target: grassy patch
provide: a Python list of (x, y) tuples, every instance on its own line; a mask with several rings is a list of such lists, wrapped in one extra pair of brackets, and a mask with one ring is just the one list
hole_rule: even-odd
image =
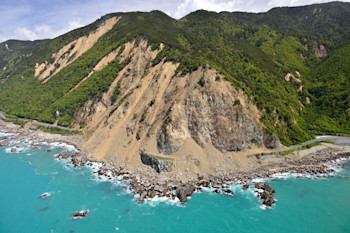
[(160, 160), (173, 161), (175, 160), (172, 158), (167, 158), (159, 156), (151, 155), (154, 157)]
[(67, 130), (56, 127), (47, 127), (36, 125), (37, 128), (44, 132), (55, 134), (70, 135), (82, 135), (83, 133), (82, 131), (76, 130)]

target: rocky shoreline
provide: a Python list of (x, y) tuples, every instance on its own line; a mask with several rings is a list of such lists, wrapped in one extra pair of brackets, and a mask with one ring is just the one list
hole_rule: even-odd
[[(321, 150), (314, 154), (298, 159), (291, 159), (287, 157), (282, 161), (278, 160), (266, 165), (262, 165), (253, 171), (240, 171), (230, 172), (220, 175), (204, 177), (199, 176), (195, 179), (186, 182), (172, 177), (167, 180), (159, 180), (157, 172), (153, 169), (137, 171), (128, 171), (122, 167), (118, 167), (113, 164), (97, 161), (92, 161), (84, 154), (79, 152), (73, 153), (65, 151), (55, 156), (59, 160), (63, 159), (68, 160), (75, 167), (87, 166), (91, 167), (98, 163), (98, 170), (93, 172), (100, 178), (112, 181), (116, 180), (123, 185), (123, 189), (128, 189), (132, 194), (140, 202), (157, 197), (178, 201), (184, 204), (194, 192), (202, 192), (204, 188), (211, 190), (216, 193), (234, 196), (234, 193), (230, 189), (230, 185), (235, 184), (241, 184), (244, 191), (250, 188), (249, 184), (253, 183), (258, 196), (266, 206), (272, 206), (275, 202), (273, 197), (274, 191), (267, 183), (260, 184), (253, 181), (257, 178), (274, 178), (280, 174), (284, 174), (288, 173), (296, 176), (311, 177), (319, 177), (335, 173), (331, 166), (332, 162), (339, 167), (345, 164), (336, 162), (345, 158), (348, 162), (350, 158), (350, 150), (344, 152), (338, 152), (330, 150)], [(17, 135), (10, 138), (4, 138), (0, 139), (0, 147), (9, 146), (13, 141), (30, 142), (31, 147), (35, 149), (41, 144), (58, 143), (74, 146), (78, 151), (79, 139), (74, 139), (70, 136), (66, 137), (62, 136), (52, 137), (47, 137), (33, 133), (27, 132), (18, 132), (18, 130), (8, 129), (2, 133), (17, 133)]]
[[(253, 182), (256, 193), (261, 200), (263, 205), (270, 207), (275, 203), (274, 194), (275, 192), (267, 182), (254, 182), (255, 178), (275, 178), (276, 174), (290, 173), (295, 174), (301, 177), (320, 177), (333, 174), (336, 171), (326, 164), (331, 162), (337, 166), (344, 167), (346, 163), (340, 163), (339, 160), (345, 160), (350, 161), (350, 152), (345, 153), (331, 153), (326, 157), (314, 157), (306, 159), (293, 163), (287, 168), (280, 168), (273, 171), (257, 171), (253, 173), (239, 173), (218, 177), (213, 176), (208, 179), (199, 179), (193, 182), (183, 183), (181, 181), (177, 183), (171, 182), (165, 183), (161, 183), (155, 180), (153, 181), (142, 180), (142, 175), (135, 175), (112, 166), (106, 163), (100, 163), (100, 168), (95, 172), (99, 177), (103, 177), (109, 180), (117, 178), (125, 183), (124, 189), (129, 189), (136, 198), (140, 202), (157, 197), (160, 198), (164, 197), (170, 200), (177, 200), (181, 203), (185, 203), (194, 192), (202, 192), (202, 188), (207, 188), (218, 194), (224, 194), (234, 196), (234, 194), (230, 189), (230, 184), (242, 184), (242, 190), (249, 190), (249, 184)], [(72, 155), (70, 161), (75, 167), (85, 166), (93, 166), (94, 162), (90, 161), (83, 154), (77, 153)], [(55, 157), (59, 159), (66, 156), (68, 152), (63, 152)]]

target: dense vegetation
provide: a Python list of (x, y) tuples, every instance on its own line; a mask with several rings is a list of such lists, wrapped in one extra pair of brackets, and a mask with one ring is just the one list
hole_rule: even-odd
[[(116, 60), (100, 71), (95, 73), (77, 88), (70, 92), (92, 69), (102, 57), (128, 41), (146, 39), (153, 49), (159, 48), (160, 42), (166, 46), (152, 63), (157, 64), (164, 58), (169, 61), (181, 62), (177, 72), (187, 73), (195, 70), (200, 66), (209, 66), (216, 69), (238, 89), (243, 90), (263, 113), (261, 120), (269, 131), (277, 133), (284, 144), (289, 145), (312, 138), (315, 134), (328, 133), (350, 133), (350, 4), (336, 2), (295, 8), (277, 8), (261, 14), (196, 11), (179, 20), (175, 20), (160, 11), (110, 14), (83, 28), (75, 30), (52, 40), (29, 42), (5, 42), (0, 45), (0, 110), (14, 115), (53, 123), (55, 110), (59, 110), (61, 114), (58, 124), (67, 126), (71, 123), (75, 113), (89, 100), (98, 100), (107, 89), (118, 73), (129, 61), (121, 64)], [(52, 53), (56, 52), (64, 45), (94, 29), (105, 20), (113, 16), (123, 16), (113, 29), (100, 38), (91, 49), (51, 78), (48, 82), (42, 84), (33, 76), (35, 64), (50, 61)], [(318, 58), (312, 49), (316, 42), (325, 45), (329, 55), (324, 58)], [(289, 72), (302, 81), (301, 83), (292, 78), (289, 83), (283, 78)], [(112, 102), (117, 101), (120, 86), (119, 82), (112, 98)], [(6, 43), (12, 48), (12, 52), (5, 48)], [(3, 71), (2, 66), (8, 67)]]

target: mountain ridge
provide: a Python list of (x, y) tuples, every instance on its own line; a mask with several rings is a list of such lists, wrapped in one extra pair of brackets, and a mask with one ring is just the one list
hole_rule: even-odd
[[(287, 146), (311, 139), (316, 134), (350, 133), (350, 71), (348, 65), (350, 46), (350, 18), (350, 4), (337, 2), (289, 9), (275, 9), (259, 14), (198, 11), (176, 20), (159, 11), (107, 14), (89, 25), (72, 31), (53, 39), (36, 42), (22, 42), (31, 45), (15, 49), (12, 45), (19, 42), (5, 42), (0, 44), (0, 110), (8, 114), (47, 122), (82, 130), (88, 139), (82, 150), (93, 159), (113, 161), (129, 168), (140, 165), (140, 151), (176, 160), (175, 169), (180, 169), (183, 174), (190, 172), (213, 174), (215, 169), (210, 164), (219, 164), (227, 170), (230, 166), (238, 168), (239, 161), (235, 153), (249, 154), (257, 151), (268, 152), (282, 147), (280, 141)], [(287, 31), (274, 24), (290, 18), (283, 14), (287, 10), (295, 19), (283, 25)], [(317, 22), (311, 26), (312, 30), (304, 29), (305, 16)], [(225, 156), (232, 156), (233, 160), (229, 163)], [(340, 4), (343, 8), (342, 12), (337, 11)], [(302, 11), (296, 15), (295, 10)], [(341, 25), (338, 19), (343, 19)]]

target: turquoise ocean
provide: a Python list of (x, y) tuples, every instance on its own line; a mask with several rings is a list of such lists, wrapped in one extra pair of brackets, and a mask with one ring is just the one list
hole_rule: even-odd
[[(58, 161), (54, 159), (54, 155), (68, 149), (59, 146), (45, 145), (35, 149), (30, 148), (28, 144), (19, 143), (6, 147), (0, 148), (0, 233), (18, 233), (65, 232), (69, 233), (108, 232), (148, 232), (152, 233), (165, 232), (201, 232), (294, 232), (320, 232), (331, 233), (350, 232), (350, 166), (348, 165), (332, 176), (311, 179), (303, 178), (292, 178), (267, 180), (276, 191), (275, 197), (278, 201), (272, 208), (264, 209), (254, 194), (252, 185), (248, 191), (241, 191), (241, 186), (237, 185), (230, 186), (235, 196), (220, 195), (208, 192), (194, 194), (188, 202), (183, 205), (177, 203), (154, 200), (139, 204), (133, 196), (120, 185), (98, 179), (89, 167), (77, 168), (67, 167), (66, 161)], [(90, 212), (84, 219), (72, 220), (72, 212), (86, 209)], [(50, 192), (50, 196), (43, 199), (38, 197), (45, 192)], [(10, 149), (17, 145), (19, 147), (15, 153), (11, 153)]]

